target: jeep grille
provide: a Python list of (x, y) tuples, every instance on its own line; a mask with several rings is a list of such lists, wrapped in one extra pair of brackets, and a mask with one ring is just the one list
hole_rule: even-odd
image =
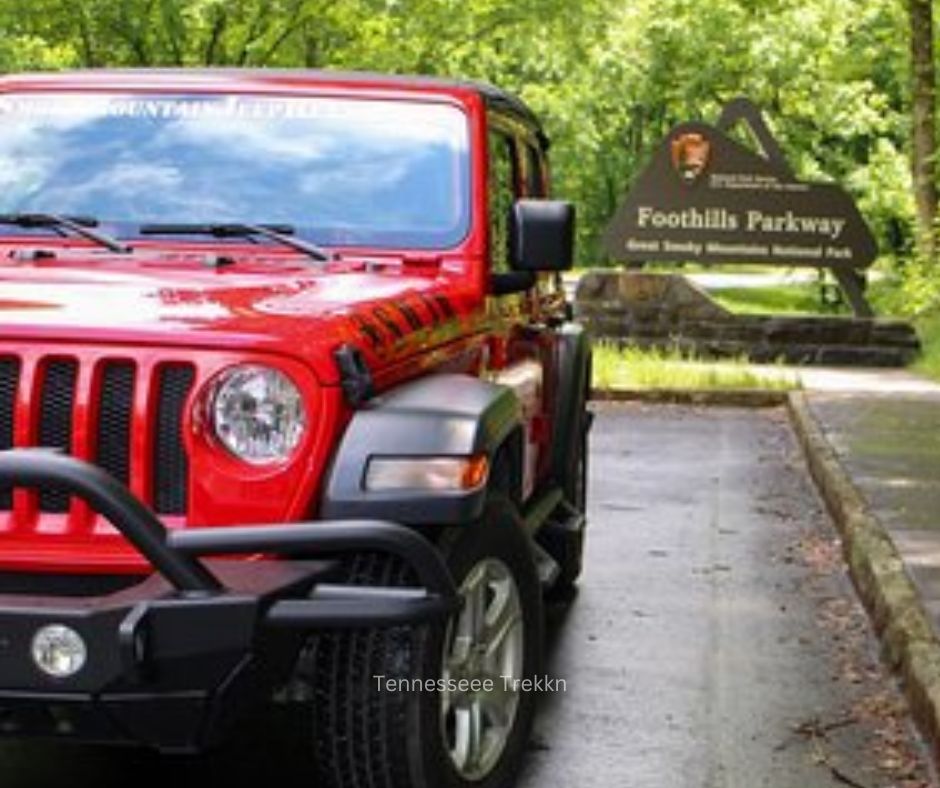
[[(85, 371), (74, 358), (51, 356), (32, 358), (25, 357), (0, 357), (0, 449), (29, 446), (57, 448), (94, 462), (127, 486), (133, 486), (132, 471), (134, 463), (133, 441), (142, 441), (147, 451), (136, 456), (144, 489), (135, 490), (161, 515), (185, 515), (188, 495), (188, 462), (183, 443), (183, 411), (196, 376), (192, 366), (182, 363), (162, 363), (144, 370), (126, 359), (100, 358), (91, 362)], [(15, 499), (10, 489), (1, 489), (0, 509), (17, 509), (16, 513), (28, 521), (31, 508), (44, 513), (68, 513), (71, 505), (68, 495), (56, 490), (45, 490), (33, 499)], [(134, 422), (135, 400), (151, 412), (154, 417)]]

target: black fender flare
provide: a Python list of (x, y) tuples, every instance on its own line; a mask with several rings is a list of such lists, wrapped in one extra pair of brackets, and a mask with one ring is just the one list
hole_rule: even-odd
[(416, 525), (448, 525), (470, 522), (481, 515), (486, 498), (486, 489), (454, 492), (408, 491), (366, 491), (364, 482), (369, 462), (373, 457), (425, 457), (487, 455), (492, 459), (522, 422), (521, 407), (514, 393), (505, 387), (467, 375), (455, 374), (434, 374), (402, 385), (371, 400), (354, 414), (341, 440), (326, 479), (320, 507), (321, 516), (332, 519), (369, 518), (381, 515), (382, 519)]
[(575, 470), (572, 466), (578, 455), (579, 443), (585, 430), (589, 429), (591, 420), (586, 408), (590, 394), (592, 367), (592, 345), (587, 331), (579, 323), (566, 323), (558, 330), (555, 351), (555, 392), (553, 414), (554, 436), (552, 442), (552, 480), (559, 486), (566, 490)]

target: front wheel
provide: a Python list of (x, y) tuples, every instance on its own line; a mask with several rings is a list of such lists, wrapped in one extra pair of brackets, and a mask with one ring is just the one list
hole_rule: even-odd
[[(449, 532), (441, 545), (459, 590), (462, 606), (447, 623), (419, 628), (397, 628), (314, 636), (298, 667), (313, 685), (314, 739), (318, 785), (331, 788), (361, 785), (386, 785), (393, 788), (500, 788), (509, 784), (521, 764), (532, 725), (537, 697), (528, 681), (537, 678), (542, 664), (542, 614), (540, 585), (530, 545), (514, 506), (501, 496), (491, 500), (481, 521)], [(407, 573), (392, 559), (373, 557), (358, 560), (351, 579), (355, 582), (407, 584)]]

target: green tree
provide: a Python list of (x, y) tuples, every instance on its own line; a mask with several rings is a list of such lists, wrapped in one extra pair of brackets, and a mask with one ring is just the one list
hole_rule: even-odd
[[(715, 120), (723, 102), (744, 94), (762, 106), (800, 177), (840, 180), (856, 195), (885, 252), (902, 258), (910, 252), (915, 213), (910, 167), (912, 92), (909, 76), (911, 24), (906, 5), (893, 0), (712, 0), (705, 6), (698, 0), (585, 0), (576, 4), (563, 0), (277, 0), (0, 0), (0, 68), (7, 70), (93, 66), (185, 66), (320, 67), (437, 74), (484, 79), (520, 93), (543, 118), (552, 139), (555, 191), (579, 203), (579, 252), (585, 265), (602, 261), (597, 239), (630, 182), (672, 123), (689, 119)], [(929, 0), (907, 0), (908, 4), (930, 5)]]
[(912, 86), (912, 167), (918, 223), (918, 237), (926, 256), (932, 260), (935, 252), (935, 227), (938, 198), (935, 161), (936, 151), (936, 71), (934, 57), (932, 0), (908, 0), (910, 27)]

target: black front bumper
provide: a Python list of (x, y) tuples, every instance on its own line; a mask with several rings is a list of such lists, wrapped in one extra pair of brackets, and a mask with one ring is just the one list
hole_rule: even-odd
[[(416, 624), (444, 617), (457, 606), (454, 584), (438, 552), (425, 538), (400, 525), (374, 521), (324, 521), (286, 525), (192, 529), (170, 533), (129, 491), (97, 467), (62, 455), (40, 450), (0, 451), (0, 487), (57, 488), (83, 498), (108, 519), (150, 563), (155, 571), (138, 585), (101, 597), (0, 595), (0, 736), (58, 737), (82, 741), (137, 743), (171, 751), (198, 751), (217, 742), (253, 699), (270, 694), (306, 636), (317, 631)], [(83, 638), (88, 654), (84, 667), (69, 678), (54, 678), (41, 671), (32, 654), (33, 639), (42, 627), (64, 624)], [(410, 566), (416, 579), (413, 588), (344, 585), (342, 556), (361, 552), (378, 552), (397, 557)], [(208, 556), (261, 554), (267, 557), (248, 560), (204, 559)]]

